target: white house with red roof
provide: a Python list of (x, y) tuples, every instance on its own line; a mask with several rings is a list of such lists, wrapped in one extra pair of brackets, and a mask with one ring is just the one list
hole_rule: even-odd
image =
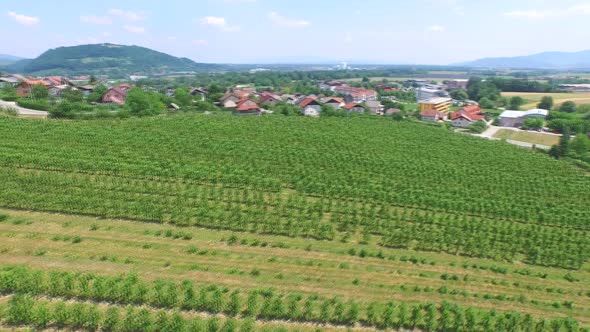
[(113, 103), (121, 105), (125, 103), (127, 93), (133, 86), (129, 84), (121, 84), (108, 90), (102, 98), (102, 103)]
[(335, 109), (339, 109), (345, 105), (344, 98), (336, 97), (326, 97), (321, 99), (321, 101), (325, 104), (334, 108)]
[(466, 128), (470, 126), (474, 123), (480, 121), (485, 121), (485, 116), (482, 112), (480, 107), (476, 105), (472, 105), (470, 106), (466, 106), (461, 109), (456, 111), (451, 114), (450, 118), (453, 126), (455, 127)]
[(422, 121), (429, 122), (437, 122), (444, 119), (445, 115), (444, 113), (432, 109), (423, 110), (420, 114)]
[(302, 114), (306, 116), (316, 117), (320, 116), (321, 110), (321, 105), (316, 98), (310, 96), (303, 99), (296, 104), (296, 105), (300, 107)]
[(360, 104), (355, 102), (350, 102), (341, 108), (349, 112), (363, 113), (365, 112), (365, 108)]

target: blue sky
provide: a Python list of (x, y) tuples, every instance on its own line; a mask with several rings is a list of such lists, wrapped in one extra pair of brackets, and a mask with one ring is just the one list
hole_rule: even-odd
[(106, 42), (139, 45), (204, 62), (245, 63), (288, 60), (359, 60), (379, 63), (412, 64), (446, 64), (484, 57), (524, 55), (545, 51), (576, 51), (590, 48), (587, 33), (590, 29), (590, 1), (552, 0), (346, 0), (166, 0), (86, 1), (0, 0), (0, 53), (29, 57), (35, 57), (47, 49), (62, 46)]

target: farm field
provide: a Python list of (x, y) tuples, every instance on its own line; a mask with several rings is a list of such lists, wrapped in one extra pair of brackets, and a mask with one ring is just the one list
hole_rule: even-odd
[(552, 146), (559, 143), (559, 136), (525, 131), (520, 131), (504, 129), (499, 129), (494, 136), (496, 138), (513, 140), (523, 142), (548, 146)]
[(46, 121), (0, 118), (0, 131), (6, 134), (0, 142), (0, 293), (0, 318), (5, 326), (36, 326), (43, 322), (53, 329), (90, 329), (117, 321), (112, 331), (137, 331), (137, 324), (156, 330), (299, 330), (371, 330), (379, 328), (454, 331), (491, 331), (534, 326), (542, 330), (574, 331), (590, 327), (590, 213), (586, 208), (590, 176), (570, 164), (505, 144), (452, 133), (442, 128), (381, 118), (337, 118), (243, 117), (190, 115), (165, 118), (132, 119), (124, 121)]
[(522, 106), (522, 109), (527, 109), (536, 108), (541, 99), (545, 96), (549, 96), (553, 97), (556, 107), (566, 101), (572, 101), (579, 105), (586, 104), (590, 104), (590, 92), (559, 93), (534, 93), (512, 92), (503, 92), (502, 96), (508, 97), (519, 96), (526, 100), (526, 104)]

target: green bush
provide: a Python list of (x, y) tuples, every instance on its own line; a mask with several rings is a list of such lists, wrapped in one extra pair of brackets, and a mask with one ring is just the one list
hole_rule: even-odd
[(36, 110), (45, 111), (49, 111), (50, 109), (50, 105), (47, 99), (29, 99), (21, 98), (17, 100), (17, 105), (22, 107), (25, 108)]

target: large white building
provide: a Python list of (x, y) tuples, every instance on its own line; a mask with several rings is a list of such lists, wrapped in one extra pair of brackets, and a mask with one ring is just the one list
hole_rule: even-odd
[(506, 127), (521, 127), (524, 123), (527, 118), (541, 118), (545, 119), (548, 115), (548, 111), (543, 109), (533, 109), (526, 111), (516, 111), (508, 110), (503, 112), (500, 116), (500, 120), (501, 126)]
[(434, 85), (424, 85), (424, 86), (417, 88), (415, 92), (416, 93), (416, 97), (418, 101), (423, 101), (435, 98), (448, 98), (449, 96), (448, 92), (442, 89), (442, 87)]

